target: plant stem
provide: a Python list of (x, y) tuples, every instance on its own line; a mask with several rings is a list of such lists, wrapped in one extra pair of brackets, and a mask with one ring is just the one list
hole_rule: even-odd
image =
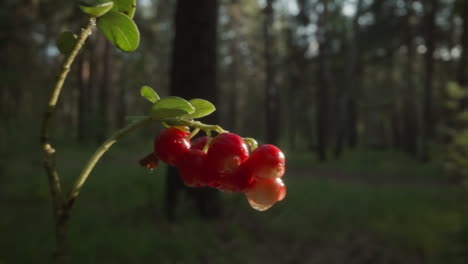
[(55, 111), (58, 100), (64, 83), (68, 75), (71, 66), (79, 51), (83, 46), (87, 38), (91, 35), (93, 27), (95, 26), (95, 18), (90, 18), (87, 25), (81, 31), (81, 33), (73, 49), (64, 62), (62, 66), (61, 71), (58, 76), (49, 98), (47, 108), (43, 118), (40, 139), (41, 146), (43, 153), (44, 165), (48, 178), (50, 189), (50, 193), (52, 201), (53, 213), (55, 223), (56, 245), (55, 259), (59, 263), (68, 263), (69, 259), (67, 247), (65, 224), (62, 226), (59, 219), (63, 212), (63, 202), (61, 186), (59, 175), (56, 166), (56, 151), (51, 145), (49, 137), (51, 120)]
[(165, 120), (164, 122), (172, 126), (186, 126), (199, 129), (205, 131), (205, 132), (210, 131), (215, 131), (218, 133), (223, 133), (228, 132), (218, 125), (213, 125), (205, 124), (199, 121), (188, 120), (176, 119), (171, 119), (169, 120)]
[(91, 172), (103, 154), (109, 150), (109, 148), (121, 138), (134, 130), (151, 122), (152, 120), (151, 117), (149, 117), (131, 123), (125, 127), (119, 130), (109, 137), (95, 152), (88, 161), (84, 167), (81, 173), (75, 182), (72, 188), (67, 200), (64, 208), (64, 212), (62, 221), (66, 221), (68, 217), (69, 212), (77, 198), (82, 187)]

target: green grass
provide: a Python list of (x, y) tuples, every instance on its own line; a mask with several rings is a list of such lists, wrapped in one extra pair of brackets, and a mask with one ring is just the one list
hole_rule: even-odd
[[(162, 206), (164, 186), (163, 167), (151, 173), (137, 166), (137, 160), (149, 151), (148, 142), (138, 143), (128, 140), (111, 150), (98, 165), (90, 177), (77, 201), (70, 226), (70, 238), (73, 248), (74, 263), (294, 263), (308, 263), (317, 256), (323, 255), (324, 260), (316, 263), (330, 263), (327, 258), (335, 248), (342, 252), (355, 248), (382, 252), (390, 257), (395, 254), (410, 257), (421, 253), (428, 257), (428, 263), (449, 263), (441, 259), (457, 242), (451, 235), (458, 230), (462, 222), (459, 210), (462, 198), (459, 192), (447, 186), (431, 185), (384, 185), (334, 180), (314, 175), (314, 170), (303, 175), (291, 173), (284, 177), (289, 190), (286, 199), (266, 212), (255, 212), (240, 194), (223, 194), (224, 216), (217, 221), (203, 221), (196, 217), (190, 201), (185, 200), (177, 211), (179, 218), (177, 225), (170, 225), (163, 219)], [(0, 181), (0, 250), (0, 263), (48, 263), (53, 245), (53, 229), (46, 178), (41, 167), (39, 154), (32, 147), (8, 156)], [(341, 160), (320, 164), (310, 160), (307, 155), (295, 154), (288, 162), (292, 167), (338, 168), (343, 171), (356, 174), (364, 173), (378, 177), (398, 173), (418, 177), (438, 177), (437, 164), (423, 165), (393, 154), (347, 153)], [(83, 145), (57, 148), (60, 154), (59, 165), (67, 189), (94, 147)]]
[(315, 156), (310, 153), (290, 153), (288, 163), (295, 167), (327, 169), (331, 168), (338, 169), (350, 174), (365, 176), (376, 178), (381, 177), (386, 177), (407, 178), (411, 180), (443, 180), (443, 170), (442, 161), (438, 160), (434, 160), (429, 163), (425, 163), (412, 159), (404, 153), (385, 151), (377, 151), (361, 149), (356, 151), (344, 152), (339, 159), (330, 159), (324, 163), (320, 163), (316, 160)]

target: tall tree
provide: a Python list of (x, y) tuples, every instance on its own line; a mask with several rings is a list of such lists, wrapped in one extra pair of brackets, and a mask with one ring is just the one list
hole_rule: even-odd
[(102, 67), (101, 83), (100, 83), (97, 106), (99, 118), (98, 120), (99, 124), (99, 129), (97, 135), (98, 142), (102, 141), (106, 138), (109, 125), (109, 114), (108, 116), (110, 90), (111, 84), (111, 69), (112, 63), (111, 48), (112, 48), (109, 42), (105, 41), (103, 44)]
[(264, 9), (265, 18), (263, 26), (264, 57), (265, 65), (265, 86), (264, 95), (266, 130), (266, 141), (272, 144), (276, 144), (279, 138), (279, 117), (278, 119), (279, 111), (279, 96), (278, 87), (275, 82), (274, 42), (273, 32), (274, 14), (274, 10), (273, 8), (274, 0), (266, 0), (266, 5)]
[(435, 21), (438, 1), (434, 0), (424, 1), (424, 31), (425, 45), (427, 49), (424, 58), (424, 69), (425, 73), (424, 80), (423, 114), (423, 124), (421, 133), (422, 139), (421, 159), (426, 162), (429, 158), (429, 145), (434, 134), (434, 124), (433, 97), (434, 64), (435, 38), (435, 28), (436, 24)]
[(228, 83), (229, 92), (231, 100), (229, 100), (228, 105), (227, 128), (236, 131), (239, 127), (239, 122), (240, 116), (238, 115), (239, 111), (238, 106), (240, 92), (239, 94), (240, 82), (239, 83), (240, 74), (240, 62), (241, 50), (240, 52), (241, 32), (240, 28), (241, 26), (241, 9), (240, 5), (239, 0), (231, 0), (229, 4), (229, 19), (228, 26), (231, 31), (233, 35), (229, 44), (229, 51), (231, 59), (229, 67), (229, 78)]
[(358, 0), (356, 3), (356, 12), (352, 20), (347, 57), (345, 68), (345, 73), (343, 86), (342, 89), (342, 97), (341, 104), (338, 104), (338, 109), (342, 109), (338, 114), (338, 121), (337, 141), (335, 147), (335, 156), (339, 157), (343, 149), (343, 144), (346, 136), (350, 148), (354, 148), (357, 143), (357, 121), (358, 117), (357, 102), (357, 91), (361, 82), (361, 78), (363, 65), (363, 61), (361, 57), (360, 39), (359, 34), (360, 34), (359, 19), (362, 12), (363, 0)]
[(83, 52), (83, 55), (79, 58), (77, 75), (79, 93), (78, 93), (77, 128), (77, 138), (79, 142), (83, 142), (86, 137), (87, 124), (87, 120), (89, 117), (89, 108), (90, 98), (89, 94), (90, 88), (90, 76), (89, 51), (88, 49)]
[(404, 118), (403, 122), (404, 136), (404, 150), (411, 155), (416, 156), (418, 151), (418, 128), (417, 109), (415, 104), (416, 100), (416, 91), (414, 79), (415, 46), (414, 43), (414, 31), (412, 22), (414, 18), (413, 0), (405, 0), (405, 8), (406, 14), (404, 18), (405, 22), (404, 39), (404, 44), (406, 48), (406, 58), (404, 70), (404, 74), (403, 75), (406, 81), (406, 87), (403, 102)]
[(459, 0), (457, 2), (459, 9), (460, 14), (462, 21), (462, 32), (460, 41), (461, 51), (456, 78), (459, 85), (465, 87), (468, 85), (468, 2)]
[[(178, 0), (176, 5), (175, 22), (175, 35), (173, 44), (171, 74), (170, 75), (170, 92), (172, 95), (179, 96), (186, 98), (203, 98), (217, 104), (217, 85), (216, 81), (217, 73), (217, 34), (218, 12), (218, 4), (217, 0), (202, 0), (198, 1), (184, 0)], [(174, 210), (176, 206), (179, 193), (179, 191), (184, 189), (191, 194), (197, 205), (201, 216), (206, 217), (213, 217), (219, 215), (218, 196), (218, 192), (213, 189), (186, 188), (174, 168), (170, 168), (168, 174), (167, 180), (166, 201), (165, 205), (167, 217), (171, 220), (175, 220)], [(205, 121), (213, 123), (217, 123), (217, 114), (212, 114)]]
[(321, 161), (327, 160), (327, 152), (329, 137), (329, 95), (331, 88), (331, 81), (329, 65), (329, 57), (330, 49), (329, 45), (330, 35), (330, 18), (329, 1), (325, 0), (320, 1), (323, 8), (322, 12), (319, 16), (318, 21), (317, 40), (318, 44), (317, 70), (316, 75), (317, 73), (316, 102), (316, 108), (317, 146), (318, 156)]

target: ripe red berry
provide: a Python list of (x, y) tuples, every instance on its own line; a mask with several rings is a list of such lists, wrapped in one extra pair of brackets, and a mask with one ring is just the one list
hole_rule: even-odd
[(286, 192), (286, 188), (284, 184), (280, 178), (272, 179), (254, 178), (253, 183), (249, 186), (247, 191), (245, 192), (247, 200), (252, 207), (257, 210), (262, 211), (269, 209), (273, 204), (285, 198)]
[(267, 144), (260, 146), (252, 152), (248, 160), (249, 165), (254, 177), (269, 179), (279, 178), (283, 176), (285, 171), (285, 157), (282, 151), (274, 145)]
[(207, 173), (211, 175), (210, 177), (214, 179), (219, 179), (225, 177), (230, 174), (234, 173), (237, 168), (248, 158), (248, 149), (247, 145), (241, 137), (232, 133), (222, 133), (215, 137), (211, 142), (208, 150), (206, 167)]
[(206, 186), (206, 182), (208, 181), (205, 176), (204, 170), (204, 166), (206, 161), (206, 153), (201, 150), (197, 149), (192, 149), (184, 155), (181, 159), (177, 167), (178, 171), (184, 182), (187, 186), (192, 187), (197, 187)]
[(161, 160), (171, 165), (176, 165), (182, 156), (188, 152), (190, 148), (190, 143), (188, 139), (189, 134), (174, 127), (173, 127), (162, 130), (161, 133), (155, 138), (154, 147), (154, 151), (156, 156)]
[(224, 191), (233, 192), (243, 192), (252, 184), (253, 180), (253, 176), (248, 166), (245, 165), (248, 161), (240, 165), (233, 173), (228, 174), (221, 178), (216, 181), (217, 186), (216, 187)]
[(191, 149), (196, 149), (203, 150), (208, 141), (208, 137), (207, 136), (203, 136), (195, 139), (191, 142)]

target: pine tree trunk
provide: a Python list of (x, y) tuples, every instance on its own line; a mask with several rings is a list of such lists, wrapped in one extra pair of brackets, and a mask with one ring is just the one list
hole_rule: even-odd
[(274, 45), (273, 31), (274, 13), (273, 4), (275, 0), (267, 0), (265, 10), (264, 8), (265, 20), (263, 26), (263, 32), (265, 71), (265, 88), (264, 90), (265, 118), (266, 123), (265, 128), (266, 141), (270, 144), (277, 144), (280, 132), (279, 103), (279, 96), (278, 87), (275, 82), (275, 78)]
[(78, 96), (78, 108), (77, 113), (78, 117), (77, 128), (77, 138), (79, 142), (84, 142), (86, 138), (87, 124), (88, 117), (89, 113), (89, 108), (88, 104), (89, 100), (89, 83), (90, 71), (89, 58), (88, 60), (89, 55), (88, 50), (85, 50), (82, 55), (79, 59), (78, 64), (78, 69), (77, 73), (79, 93)]
[(238, 110), (239, 92), (239, 71), (240, 73), (239, 64), (240, 55), (239, 46), (241, 40), (240, 35), (241, 33), (239, 29), (240, 23), (240, 5), (238, 0), (231, 0), (229, 8), (229, 28), (235, 33), (229, 45), (230, 55), (232, 59), (229, 68), (228, 84), (229, 92), (228, 90), (229, 97), (228, 104), (227, 127), (228, 130), (237, 131), (239, 127), (238, 124), (239, 124), (238, 119), (241, 117), (238, 115), (239, 109)]
[(406, 87), (403, 101), (404, 123), (403, 127), (404, 129), (403, 137), (404, 141), (404, 150), (416, 158), (418, 151), (418, 127), (417, 110), (415, 106), (416, 98), (415, 84), (413, 79), (414, 77), (414, 69), (415, 51), (413, 35), (413, 30), (411, 24), (411, 20), (413, 15), (413, 8), (412, 6), (413, 0), (406, 0), (406, 4), (407, 14), (405, 18), (406, 22), (405, 27), (405, 45), (407, 50), (406, 63), (404, 71), (404, 75), (406, 82)]
[(423, 161), (429, 161), (429, 146), (434, 134), (434, 123), (435, 125), (433, 109), (433, 86), (434, 62), (433, 58), (435, 49), (435, 18), (437, 7), (436, 8), (437, 0), (429, 0), (425, 2), (425, 45), (427, 50), (424, 56), (424, 69), (425, 73), (424, 86), (423, 111), (423, 125), (421, 133), (422, 139), (421, 157)]
[(99, 118), (98, 121), (98, 141), (101, 142), (106, 138), (109, 127), (109, 118), (108, 114), (109, 104), (109, 94), (111, 79), (111, 64), (111, 45), (107, 40), (104, 44), (104, 48), (102, 61), (103, 65), (101, 79), (101, 84), (99, 88), (98, 101), (97, 106)]
[[(185, 98), (200, 98), (208, 100), (217, 105), (218, 96), (217, 83), (217, 34), (218, 12), (218, 2), (215, 0), (201, 0), (197, 1), (183, 0), (178, 0), (176, 5), (175, 24), (175, 36), (173, 44), (172, 59), (172, 64), (170, 76), (170, 91), (171, 95), (178, 96)], [(185, 190), (189, 193), (196, 204), (202, 217), (214, 217), (218, 216), (220, 212), (218, 191), (213, 189), (193, 189), (188, 190), (183, 184), (175, 169), (171, 168), (168, 174), (165, 205), (167, 217), (171, 220), (175, 220), (174, 211), (177, 205), (177, 198), (181, 190)], [(208, 123), (217, 123), (218, 117), (216, 112), (203, 120)]]
[(461, 48), (461, 52), (457, 72), (457, 76), (456, 78), (459, 85), (464, 87), (468, 85), (468, 4), (463, 2), (462, 6), (461, 15), (463, 20), (462, 27), (462, 33), (460, 41)]
[(329, 140), (330, 125), (329, 120), (330, 115), (329, 110), (329, 102), (330, 100), (329, 95), (331, 88), (331, 82), (329, 74), (329, 63), (328, 59), (329, 53), (328, 43), (329, 39), (329, 31), (328, 27), (329, 19), (328, 0), (322, 0), (323, 7), (323, 12), (319, 18), (319, 29), (317, 32), (318, 46), (317, 69), (317, 79), (318, 83), (316, 89), (316, 109), (317, 147), (318, 157), (320, 161), (325, 161), (327, 158), (327, 152)]

